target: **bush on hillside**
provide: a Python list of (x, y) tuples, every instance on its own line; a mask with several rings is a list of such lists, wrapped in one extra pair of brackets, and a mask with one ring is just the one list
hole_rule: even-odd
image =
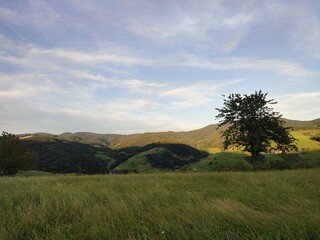
[(0, 137), (0, 175), (14, 175), (20, 170), (26, 169), (30, 169), (33, 165), (35, 159), (35, 155), (28, 149), (18, 137), (13, 134), (8, 133), (4, 131)]

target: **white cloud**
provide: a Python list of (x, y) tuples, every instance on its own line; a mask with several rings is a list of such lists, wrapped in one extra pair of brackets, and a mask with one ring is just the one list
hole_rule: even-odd
[(299, 92), (301, 93), (290, 94), (278, 95), (273, 98), (279, 103), (274, 106), (276, 111), (278, 111), (286, 118), (298, 120), (312, 120), (320, 117), (320, 112), (320, 92)]
[(178, 99), (178, 101), (176, 100), (171, 103), (172, 107), (180, 109), (185, 108), (191, 108), (191, 107), (203, 105), (211, 101), (213, 97), (217, 95), (217, 91), (222, 88), (227, 86), (232, 85), (239, 83), (243, 81), (243, 79), (235, 79), (237, 80), (227, 81), (223, 83), (213, 84), (208, 81), (199, 83), (184, 87), (179, 87), (171, 89), (165, 91), (160, 95), (163, 97), (170, 97), (174, 99)]
[(302, 67), (297, 64), (293, 62), (283, 60), (275, 59), (258, 59), (239, 57), (218, 58), (210, 60), (208, 59), (200, 59), (195, 56), (190, 55), (186, 55), (186, 59), (185, 62), (181, 62), (181, 65), (198, 68), (204, 68), (222, 70), (246, 70), (269, 71), (275, 71), (279, 74), (294, 77), (307, 77), (312, 76), (319, 75), (319, 73), (313, 71)]
[(0, 18), (4, 23), (4, 21), (8, 21), (11, 22), (16, 23), (20, 22), (21, 18), (19, 14), (14, 11), (11, 10), (6, 8), (0, 7)]
[[(112, 73), (112, 68), (119, 75), (122, 69), (128, 66), (137, 67), (147, 67), (151, 68), (158, 67), (176, 67), (183, 66), (197, 68), (204, 68), (223, 71), (234, 70), (274, 71), (281, 75), (285, 76), (301, 78), (319, 75), (318, 73), (303, 67), (294, 61), (275, 59), (259, 59), (244, 57), (226, 57), (206, 58), (185, 52), (181, 52), (177, 54), (163, 56), (156, 58), (140, 56), (127, 49), (119, 50), (119, 53), (108, 52), (100, 53), (89, 53), (83, 51), (57, 48), (47, 49), (43, 49), (28, 44), (26, 45), (17, 45), (17, 52), (10, 51), (5, 54), (0, 54), (0, 62), (7, 64), (13, 64), (18, 66), (27, 68), (27, 71), (33, 71), (42, 72), (47, 71), (58, 72), (74, 71), (85, 71), (93, 67), (102, 69), (106, 69), (110, 68)], [(234, 48), (234, 43), (227, 44), (223, 45), (226, 52), (230, 48)], [(11, 49), (15, 49), (13, 43)]]
[(59, 133), (67, 131), (75, 132), (86, 131), (104, 133), (123, 133), (123, 134), (136, 132), (155, 131), (179, 130), (187, 126), (187, 122), (181, 122), (163, 113), (155, 111), (156, 103), (149, 100), (141, 99), (122, 99), (107, 101), (100, 103), (84, 104), (60, 107), (54, 106), (49, 107), (45, 104), (33, 104), (26, 102), (26, 104), (21, 104), (21, 102), (11, 102), (10, 105), (1, 105), (0, 110), (2, 114), (0, 121), (3, 130), (16, 133), (31, 132), (43, 132)]
[(97, 110), (97, 112), (106, 112), (109, 114), (115, 113), (120, 111), (123, 112), (141, 112), (145, 110), (151, 109), (160, 104), (158, 103), (150, 100), (144, 99), (140, 99), (121, 98), (112, 101), (108, 101), (95, 107)]
[[(27, 25), (29, 27), (33, 27), (33, 28), (43, 32), (55, 30), (59, 30), (59, 26), (62, 26), (64, 22), (62, 17), (55, 8), (49, 5), (46, 1), (34, 0), (24, 1), (26, 2), (16, 3), (20, 6), (12, 9), (4, 7), (0, 7), (0, 18), (4, 22), (8, 21), (13, 23), (17, 25), (23, 26)], [(15, 5), (15, 3), (12, 4)]]
[(129, 66), (146, 66), (153, 65), (153, 61), (146, 58), (140, 57), (132, 50), (127, 47), (125, 47), (115, 44), (107, 42), (103, 45), (104, 50), (88, 51), (53, 47), (55, 48), (42, 48), (36, 45), (28, 43), (24, 43), (12, 41), (0, 33), (0, 42), (2, 46), (0, 48), (0, 62), (31, 68), (38, 68), (47, 69), (43, 66), (46, 64), (50, 66), (61, 67), (68, 67), (85, 68), (101, 66), (106, 67), (112, 71), (119, 72), (121, 71), (114, 66), (126, 67)]
[(249, 28), (255, 21), (255, 16), (250, 9), (240, 9), (238, 13), (231, 13), (226, 8), (223, 3), (216, 1), (198, 2), (176, 2), (176, 4), (168, 4), (165, 9), (163, 16), (156, 13), (157, 19), (147, 14), (143, 14), (134, 18), (128, 18), (124, 25), (129, 25), (128, 29), (142, 38), (150, 40), (158, 44), (173, 45), (180, 46), (178, 45), (186, 46), (190, 49), (201, 48), (205, 45), (205, 50), (210, 50), (217, 53), (228, 54), (235, 49), (245, 36)]
[(226, 26), (232, 29), (241, 27), (244, 25), (251, 23), (253, 20), (254, 19), (252, 14), (251, 14), (240, 13), (228, 18), (226, 18), (222, 20), (223, 26)]
[(158, 88), (162, 88), (166, 86), (163, 84), (151, 82), (147, 82), (137, 79), (112, 79), (101, 75), (97, 75), (91, 74), (87, 72), (75, 72), (75, 77), (90, 80), (96, 81), (114, 86), (116, 87), (125, 88), (133, 91), (140, 92), (148, 94), (151, 94), (158, 90)]
[(58, 58), (74, 62), (87, 63), (115, 63), (125, 65), (149, 65), (150, 63), (144, 59), (139, 58), (131, 56), (128, 56), (110, 53), (87, 53), (79, 51), (70, 50), (64, 49), (52, 49), (44, 50), (36, 49), (32, 49), (31, 53), (35, 55), (41, 55), (45, 56)]
[(24, 92), (20, 90), (10, 90), (8, 91), (0, 91), (0, 98), (13, 98), (22, 97), (26, 95), (26, 92)]
[(320, 37), (319, 30), (320, 26), (318, 6), (317, 0), (313, 1), (296, 0), (291, 2), (283, 1), (260, 1), (255, 10), (257, 27), (280, 31), (284, 34), (282, 37), (288, 38), (286, 42), (292, 52), (296, 52), (300, 55), (304, 55), (310, 57), (320, 58)]

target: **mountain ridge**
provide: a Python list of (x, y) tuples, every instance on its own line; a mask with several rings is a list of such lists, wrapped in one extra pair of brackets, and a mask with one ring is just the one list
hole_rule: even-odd
[[(202, 128), (188, 131), (182, 131), (174, 132), (176, 131), (158, 132), (149, 132), (129, 134), (106, 134), (87, 132), (74, 132), (76, 133), (67, 132), (57, 135), (46, 133), (20, 134), (20, 139), (39, 141), (56, 141), (54, 140), (68, 141), (89, 144), (96, 146), (104, 146), (116, 149), (133, 146), (144, 146), (153, 143), (183, 143), (199, 149), (206, 149), (212, 147), (221, 147), (221, 138), (220, 133), (223, 128), (217, 130), (218, 124), (211, 124)], [(287, 127), (291, 127), (295, 130), (305, 130), (320, 129), (320, 118), (308, 121), (303, 121), (284, 119)]]

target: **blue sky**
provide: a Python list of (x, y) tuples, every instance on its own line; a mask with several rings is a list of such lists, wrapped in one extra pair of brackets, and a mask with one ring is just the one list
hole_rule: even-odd
[(260, 89), (279, 102), (274, 108), (287, 118), (299, 120), (310, 120), (320, 117), (320, 0), (241, 1), (235, 0), (186, 1), (134, 0), (113, 1), (91, 0), (23, 0), (0, 0), (0, 130), (16, 133), (35, 132), (49, 132), (54, 133), (86, 131), (104, 133), (130, 133), (150, 131), (191, 130), (215, 123), (215, 108), (223, 106), (221, 94), (237, 93), (248, 94)]

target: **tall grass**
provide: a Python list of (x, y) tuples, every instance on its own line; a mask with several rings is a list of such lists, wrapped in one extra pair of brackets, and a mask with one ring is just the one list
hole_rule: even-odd
[(312, 170), (282, 171), (251, 173), (209, 173), (155, 174), (92, 176), (54, 176), (32, 177), (0, 177), (0, 239), (188, 239), (319, 239), (320, 233), (320, 169)]

